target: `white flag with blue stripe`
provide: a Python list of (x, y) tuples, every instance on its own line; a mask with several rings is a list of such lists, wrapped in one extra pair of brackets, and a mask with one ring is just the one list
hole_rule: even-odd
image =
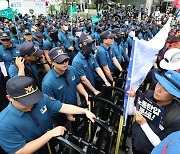
[(130, 88), (132, 86), (135, 90), (136, 91), (142, 83), (144, 80), (149, 71), (152, 67), (155, 62), (156, 61), (158, 52), (164, 47), (166, 39), (167, 39), (170, 28), (171, 19), (169, 19), (162, 29), (149, 41), (135, 39), (133, 43), (133, 48), (132, 46), (131, 54), (128, 71), (125, 89), (124, 106), (124, 110), (123, 114), (124, 118), (124, 125), (126, 125), (127, 114), (128, 115), (130, 115), (134, 113), (134, 111), (130, 110), (129, 105), (131, 102), (131, 105), (134, 104), (134, 99), (128, 96), (127, 92)]

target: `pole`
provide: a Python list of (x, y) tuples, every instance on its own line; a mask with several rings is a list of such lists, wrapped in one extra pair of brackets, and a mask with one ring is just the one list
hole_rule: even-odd
[(20, 45), (20, 40), (18, 31), (18, 27), (16, 22), (17, 21), (13, 20), (15, 24), (17, 34), (18, 42)]
[[(12, 21), (14, 22), (16, 29), (17, 34), (18, 42), (20, 45), (20, 40), (18, 30), (17, 22), (15, 20), (15, 16), (14, 19)], [(13, 14), (12, 12), (13, 16), (15, 15)]]
[(8, 8), (10, 8), (9, 0), (5, 0), (8, 2)]
[(72, 20), (73, 13), (72, 6), (74, 4), (71, 4), (71, 10), (70, 8), (71, 13), (70, 11), (71, 21), (71, 35), (73, 35), (72, 30), (73, 29)]

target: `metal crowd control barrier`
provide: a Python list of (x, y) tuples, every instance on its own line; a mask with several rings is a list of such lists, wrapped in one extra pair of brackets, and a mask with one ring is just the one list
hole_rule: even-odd
[[(113, 121), (117, 121), (115, 123), (117, 123), (117, 122), (119, 115), (121, 115), (122, 117), (123, 111), (122, 113), (122, 108), (116, 104), (115, 104), (111, 101), (108, 100), (104, 98), (101, 97), (103, 96), (97, 95), (99, 96), (89, 97), (90, 102), (91, 101), (92, 103), (92, 101), (100, 103), (99, 108), (101, 109), (98, 111), (98, 115), (104, 120), (104, 124), (105, 124), (109, 127), (108, 129), (112, 131), (109, 133), (107, 133), (107, 129), (103, 129), (100, 131), (99, 132), (97, 143), (97, 147), (100, 148), (103, 143), (103, 141), (106, 136), (106, 138), (108, 137), (107, 141), (105, 145), (104, 150), (109, 154), (111, 153), (115, 140), (116, 136), (117, 136), (116, 129), (117, 129), (119, 134), (118, 137), (121, 137), (122, 127), (119, 128), (115, 128), (113, 123), (109, 117), (112, 116), (115, 120)], [(106, 112), (106, 116), (102, 116), (102, 115), (105, 110), (111, 112), (111, 109), (114, 114), (114, 117)], [(123, 93), (121, 92), (125, 92), (121, 89), (116, 87), (111, 87), (111, 90), (115, 90), (117, 93), (117, 91)], [(95, 135), (95, 131), (97, 128), (97, 126), (96, 126), (92, 129), (94, 129), (92, 133), (92, 137), (96, 136)], [(122, 125), (122, 122), (121, 123)]]
[(56, 139), (57, 139), (66, 147), (70, 149), (74, 149), (75, 150), (81, 154), (86, 154), (86, 152), (85, 152), (76, 145), (75, 144), (71, 142), (66, 139), (65, 139), (62, 137), (56, 137)]

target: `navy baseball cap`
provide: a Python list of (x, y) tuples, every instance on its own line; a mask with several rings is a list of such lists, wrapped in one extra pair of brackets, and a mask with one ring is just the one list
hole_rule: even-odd
[(53, 29), (53, 26), (48, 26), (47, 29), (48, 33), (49, 32)]
[(85, 44), (90, 43), (94, 41), (91, 37), (91, 36), (84, 33), (83, 32), (79, 38), (79, 43), (80, 43), (86, 42), (87, 43)]
[(161, 85), (171, 94), (179, 98), (180, 98), (180, 73), (170, 70), (166, 72), (163, 75), (155, 74), (155, 76)]
[(32, 33), (27, 29), (24, 30), (24, 35), (32, 35)]
[(0, 35), (0, 40), (10, 40), (11, 38), (9, 34), (10, 33), (5, 32), (1, 32)]
[(49, 56), (51, 60), (56, 62), (59, 63), (60, 63), (66, 59), (70, 59), (68, 55), (65, 51), (64, 47), (63, 46), (61, 47), (56, 47), (50, 50), (49, 55)]
[(43, 50), (39, 49), (35, 46), (34, 45), (32, 42), (26, 42), (24, 43), (19, 46), (19, 50), (20, 56), (30, 55), (28, 56), (33, 55), (35, 55), (33, 56), (39, 57), (43, 54)]
[(39, 31), (38, 31), (36, 32), (35, 32), (34, 36), (38, 38), (43, 38), (43, 33)]
[(11, 78), (7, 81), (6, 86), (7, 93), (14, 99), (20, 103), (26, 106), (32, 105), (36, 103), (42, 99), (43, 99), (44, 96), (42, 92), (39, 90), (34, 81), (32, 78), (25, 76), (16, 76), (18, 77)]
[(100, 38), (103, 39), (113, 38), (117, 35), (113, 33), (108, 30), (105, 31), (100, 34)]
[(121, 30), (120, 28), (116, 28), (112, 30), (112, 33), (117, 34), (118, 34), (122, 31)]
[(58, 31), (58, 29), (56, 28), (54, 28), (49, 32), (53, 33), (57, 33)]

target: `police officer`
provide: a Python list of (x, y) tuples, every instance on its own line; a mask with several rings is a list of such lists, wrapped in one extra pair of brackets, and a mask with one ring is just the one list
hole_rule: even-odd
[(34, 83), (32, 78), (24, 76), (19, 76), (10, 79), (6, 85), (8, 95), (7, 96), (10, 102), (8, 106), (0, 113), (0, 146), (8, 153), (35, 153), (33, 152), (42, 153), (46, 153), (46, 151), (37, 151), (42, 147), (52, 138), (58, 136), (63, 135), (67, 128), (60, 126), (56, 126), (58, 127), (53, 128), (53, 124), (51, 118), (51, 113), (56, 112), (71, 114), (85, 114), (90, 120), (94, 122), (95, 115), (89, 111), (85, 109), (71, 105), (65, 104), (46, 95), (43, 95), (42, 93)]
[(96, 45), (100, 45), (100, 34), (102, 30), (100, 26), (101, 25), (97, 25), (94, 32), (93, 30), (91, 34), (92, 39), (95, 39), (96, 41)]
[(55, 47), (59, 47), (62, 46), (62, 45), (58, 38), (58, 29), (52, 26), (48, 26), (47, 30), (49, 35), (49, 37), (44, 41), (43, 46), (44, 53), (47, 60), (51, 65), (51, 61), (48, 54), (51, 49)]
[(4, 22), (4, 32), (10, 33), (9, 26), (13, 23), (10, 23), (8, 19), (5, 19)]
[(25, 29), (23, 34), (24, 36), (25, 42), (32, 42), (32, 37), (33, 39), (32, 34), (28, 29)]
[(114, 52), (110, 50), (110, 46), (114, 43), (114, 40), (115, 34), (111, 33), (109, 30), (105, 30), (107, 31), (102, 32), (100, 36), (102, 41), (102, 42), (100, 46), (97, 50), (96, 58), (100, 66), (103, 70), (105, 74), (111, 82), (112, 80), (113, 82), (113, 76), (119, 74), (118, 71), (118, 69), (121, 73), (122, 69), (122, 68), (114, 54)]
[(77, 105), (77, 91), (78, 91), (86, 98), (87, 104), (88, 102), (88, 95), (80, 81), (79, 77), (76, 71), (73, 67), (68, 65), (69, 57), (65, 51), (66, 50), (62, 47), (57, 47), (50, 50), (49, 55), (52, 61), (53, 69), (50, 70), (46, 75), (43, 80), (42, 85), (42, 89), (43, 93), (47, 94), (52, 97), (57, 99), (63, 102), (65, 102), (70, 104)]
[(110, 84), (106, 78), (103, 72), (99, 66), (96, 59), (95, 58), (92, 54), (92, 45), (93, 41), (91, 37), (88, 35), (84, 33), (80, 36), (79, 40), (80, 52), (75, 56), (73, 60), (72, 65), (77, 71), (83, 84), (88, 88), (87, 92), (92, 93), (92, 91), (94, 95), (96, 95), (100, 93), (96, 88), (95, 79), (95, 74), (97, 73), (108, 87)]
[(75, 56), (80, 50), (79, 45), (79, 37), (81, 36), (82, 32), (80, 28), (76, 27), (73, 29), (74, 37), (74, 52)]
[(11, 38), (9, 34), (10, 33), (5, 32), (1, 32), (3, 33), (0, 33), (0, 41), (2, 44), (0, 47), (0, 62), (4, 62), (5, 66), (8, 72), (8, 69), (10, 65), (13, 61), (15, 59), (12, 59), (19, 56), (18, 45), (16, 44), (12, 44), (11, 42)]
[(58, 38), (64, 47), (66, 51), (71, 59), (71, 63), (74, 56), (74, 54), (73, 50), (74, 52), (73, 42), (74, 38), (71, 33), (72, 32), (68, 32), (69, 28), (68, 30), (68, 24), (63, 21), (59, 24), (61, 24), (61, 28), (59, 30), (58, 34)]
[(36, 47), (40, 47), (38, 46), (39, 44), (33, 40), (33, 36), (31, 32), (27, 29), (25, 29), (23, 35), (24, 33), (24, 37), (25, 41), (23, 42), (33, 42)]
[[(21, 57), (17, 57), (15, 60), (15, 63), (14, 63), (10, 66), (8, 71), (11, 78), (17, 76), (22, 76), (20, 75), (26, 76), (24, 75), (31, 77), (35, 80), (36, 83), (39, 88), (41, 87), (41, 82), (45, 74), (45, 71), (48, 71), (50, 68), (46, 61), (44, 56), (43, 55), (43, 50), (41, 50), (34, 46), (35, 45), (31, 42), (28, 42), (24, 43), (19, 46), (19, 50), (20, 54)], [(38, 57), (40, 61), (38, 63), (37, 61)]]
[(23, 31), (24, 33), (24, 28), (25, 28), (22, 22), (23, 21), (18, 21), (18, 25), (17, 32), (19, 39), (20, 44), (24, 42)]
[[(62, 47), (57, 47), (50, 50), (49, 55), (52, 61), (52, 65), (53, 67), (46, 75), (43, 80), (42, 85), (42, 92), (62, 102), (65, 102), (69, 104), (78, 105), (77, 97), (77, 93), (80, 92), (84, 97), (86, 101), (85, 105), (86, 104), (88, 103), (88, 94), (81, 83), (78, 75), (76, 71), (73, 67), (68, 65), (69, 57), (65, 51), (66, 50)], [(75, 121), (77, 118), (76, 119), (71, 115), (67, 115), (62, 114), (58, 115), (53, 115), (54, 124), (57, 125), (57, 124), (64, 125), (67, 121), (67, 119), (71, 121)], [(74, 122), (73, 125), (74, 127)]]
[(35, 32), (34, 36), (33, 34), (34, 41), (33, 41), (35, 45), (36, 43), (38, 47), (42, 50), (43, 50), (43, 41), (44, 43), (43, 33), (39, 31)]
[(10, 31), (10, 35), (12, 44), (19, 44), (19, 38), (18, 37), (16, 28), (14, 24), (13, 24), (9, 27)]
[(128, 47), (127, 42), (123, 41), (125, 33), (123, 31), (122, 32), (120, 28), (116, 28), (111, 31), (116, 34), (114, 41), (114, 44), (110, 46), (111, 50), (114, 52), (116, 57), (118, 61), (122, 66), (125, 70), (127, 67), (127, 66), (126, 62), (129, 62), (129, 58), (126, 52), (127, 52), (128, 49), (126, 48)]
[(40, 23), (38, 23), (38, 22), (34, 20), (34, 23), (32, 23), (31, 31), (32, 33), (33, 34), (39, 30), (39, 27)]

